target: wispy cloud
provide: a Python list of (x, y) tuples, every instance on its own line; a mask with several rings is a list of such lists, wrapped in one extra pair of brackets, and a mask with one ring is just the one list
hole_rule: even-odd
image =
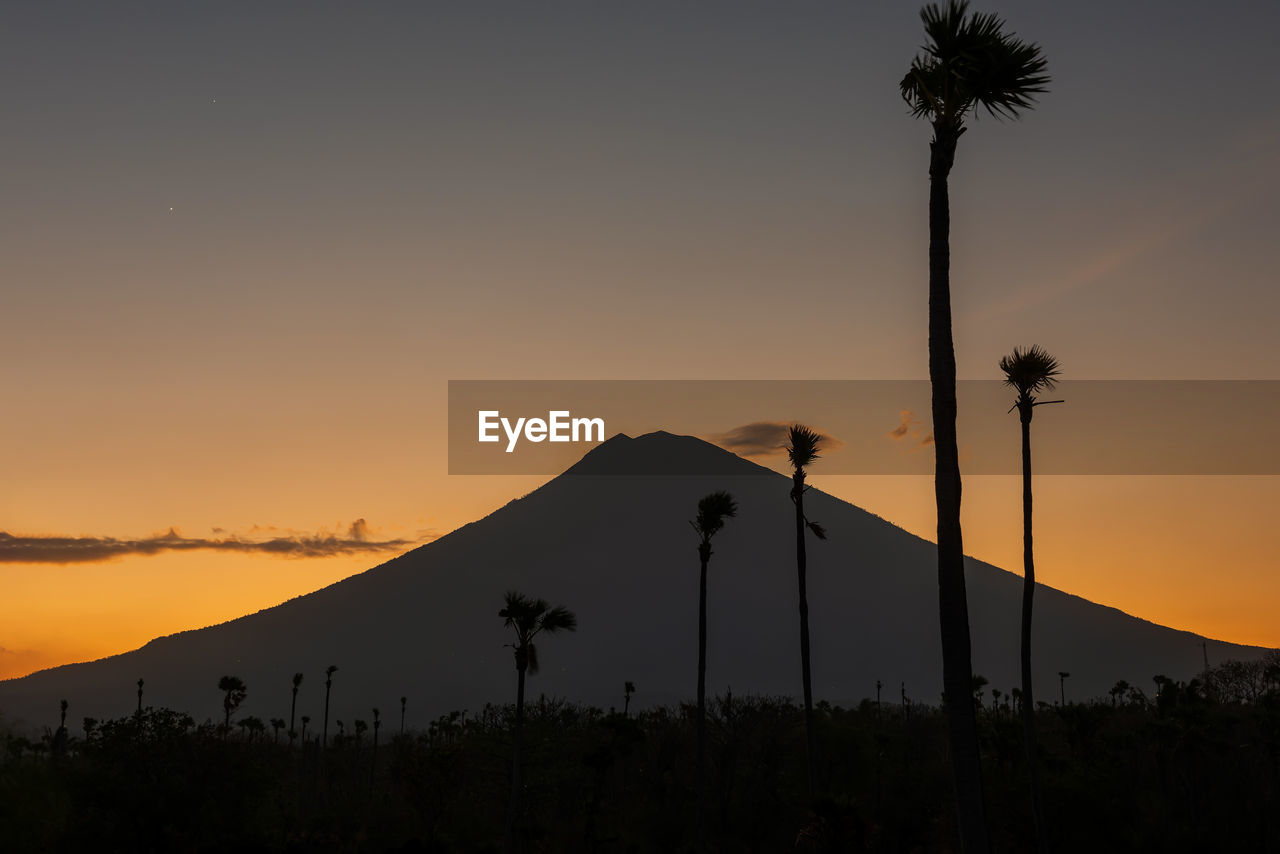
[[(365, 518), (355, 520), (342, 534), (322, 532), (311, 534), (285, 533), (264, 538), (226, 534), (224, 529), (214, 527), (214, 538), (185, 538), (172, 528), (164, 534), (140, 539), (121, 539), (110, 537), (22, 536), (0, 531), (0, 563), (39, 563), (62, 564), (103, 562), (130, 556), (148, 556), (168, 552), (207, 550), (269, 555), (293, 558), (313, 558), (393, 551), (406, 548), (431, 537), (414, 540), (398, 538), (377, 540)], [(279, 529), (264, 529), (255, 526), (254, 531)]]
[(911, 443), (920, 446), (932, 444), (934, 440), (932, 432), (922, 436), (922, 422), (916, 418), (911, 410), (899, 410), (899, 424), (885, 434), (896, 442), (906, 439)]
[[(782, 453), (788, 441), (788, 431), (795, 422), (785, 421), (759, 421), (736, 427), (726, 432), (706, 437), (714, 444), (745, 457), (769, 456)], [(844, 441), (818, 430), (822, 450), (831, 451), (843, 447)]]

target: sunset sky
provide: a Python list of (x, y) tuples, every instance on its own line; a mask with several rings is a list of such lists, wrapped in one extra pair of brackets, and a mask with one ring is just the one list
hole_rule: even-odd
[[(905, 3), (449, 3), (9, 3), (1, 13), (0, 351), (5, 416), (0, 421), (0, 530), (13, 538), (169, 539), (69, 563), (38, 561), (0, 563), (0, 678), (131, 649), (159, 635), (224, 621), (327, 585), (483, 515), (546, 481), (546, 476), (449, 476), (446, 438), (449, 379), (917, 379), (926, 377), (928, 126), (910, 117), (896, 85), (923, 39), (915, 4)], [(1014, 124), (981, 117), (962, 139), (951, 183), (954, 324), (960, 377), (995, 380), (998, 359), (1016, 344), (1042, 344), (1078, 379), (1280, 379), (1274, 237), (1280, 218), (1280, 116), (1268, 101), (1280, 84), (1274, 44), (1280, 8), (1249, 3), (1001, 2), (976, 4), (1043, 48), (1054, 82), (1036, 110)], [(1060, 476), (1037, 480), (1037, 569), (1043, 582), (1158, 622), (1237, 642), (1278, 646), (1280, 477)], [(1020, 568), (1020, 485), (1011, 476), (972, 476), (965, 481), (965, 551), (1015, 571)], [(826, 475), (815, 465), (812, 483), (927, 537), (934, 527), (930, 477)], [(1253, 428), (1229, 409), (1218, 414), (1224, 443)], [(799, 419), (801, 413), (760, 411), (758, 420)], [(210, 541), (211, 548), (173, 547), (177, 537)]]

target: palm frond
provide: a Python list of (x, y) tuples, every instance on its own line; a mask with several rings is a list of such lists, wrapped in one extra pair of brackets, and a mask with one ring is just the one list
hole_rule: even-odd
[(819, 458), (818, 450), (820, 449), (821, 435), (812, 429), (796, 423), (789, 428), (789, 444), (786, 448), (789, 459), (793, 467), (803, 468)]
[(1020, 397), (1029, 399), (1038, 393), (1051, 390), (1056, 386), (1057, 377), (1062, 373), (1058, 361), (1045, 350), (1036, 344), (1026, 349), (1014, 348), (1012, 354), (1001, 358), (999, 365), (1005, 376), (1005, 383), (1018, 391)]
[(817, 523), (811, 522), (806, 519), (805, 523), (811, 532), (820, 540), (826, 540), (827, 537), (825, 529)]
[(562, 631), (576, 631), (577, 626), (576, 615), (563, 606), (557, 606), (543, 613), (539, 627), (541, 631), (552, 634)]
[(704, 496), (699, 502), (696, 520), (693, 524), (696, 531), (709, 539), (724, 526), (724, 520), (736, 516), (737, 508), (736, 502), (728, 492), (722, 491), (717, 491)]
[(949, 0), (945, 7), (935, 3), (926, 4), (919, 13), (927, 36), (921, 54), (913, 59), (909, 70), (900, 83), (900, 92), (915, 117), (922, 117), (959, 127), (967, 113), (979, 106), (997, 118), (1017, 118), (1022, 111), (1033, 108), (1037, 95), (1046, 92), (1050, 77), (1040, 47), (1005, 31), (1005, 21), (991, 13), (969, 13), (967, 0)]

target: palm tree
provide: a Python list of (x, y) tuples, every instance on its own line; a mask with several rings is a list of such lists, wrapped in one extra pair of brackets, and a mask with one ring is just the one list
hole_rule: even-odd
[(1065, 679), (1070, 677), (1071, 673), (1064, 671), (1060, 671), (1058, 674), (1060, 681), (1060, 693), (1061, 705), (1065, 708)]
[(291, 710), (289, 724), (289, 735), (291, 746), (296, 735), (294, 727), (296, 708), (296, 701), (299, 689), (304, 679), (303, 673), (297, 671), (292, 678), (292, 689)]
[(543, 633), (550, 635), (563, 631), (575, 631), (577, 626), (576, 616), (563, 606), (552, 607), (544, 599), (535, 599), (513, 590), (505, 594), (504, 606), (497, 615), (504, 619), (504, 626), (514, 630), (516, 637), (513, 647), (517, 677), (517, 695), (513, 735), (512, 788), (508, 822), (508, 849), (514, 847), (516, 819), (519, 814), (521, 790), (520, 773), (520, 757), (526, 672), (536, 674), (538, 670), (537, 649), (533, 641), (536, 636)]
[(636, 687), (634, 683), (628, 680), (624, 682), (624, 717), (629, 716), (629, 705), (632, 694), (636, 692)]
[(737, 506), (731, 495), (723, 490), (705, 495), (698, 503), (696, 520), (689, 522), (700, 537), (698, 552), (700, 557), (697, 695), (696, 740), (697, 747), (696, 766), (696, 822), (697, 846), (700, 851), (703, 847), (703, 816), (705, 765), (705, 727), (706, 711), (705, 707), (707, 570), (712, 553), (711, 540), (723, 527), (726, 519), (736, 517)]
[(273, 729), (274, 733), (273, 743), (278, 744), (280, 731), (284, 728), (285, 722), (280, 718), (270, 718), (270, 724)]
[(247, 695), (247, 690), (245, 684), (240, 678), (233, 676), (222, 676), (218, 684), (218, 689), (224, 692), (224, 738), (229, 729), (231, 716), (243, 702)]
[(405, 727), (405, 713), (407, 701), (407, 697), (403, 695), (400, 699), (401, 710), (400, 723), (400, 734), (403, 735)]
[(1033, 552), (1033, 512), (1030, 428), (1034, 407), (1062, 401), (1039, 401), (1038, 395), (1054, 388), (1060, 371), (1059, 362), (1041, 348), (1035, 345), (1025, 350), (1015, 347), (1011, 355), (1000, 358), (999, 367), (1005, 375), (1005, 382), (1018, 393), (1012, 408), (1019, 410), (1021, 429), (1023, 504), (1024, 578), (1021, 618), (1021, 691), (1025, 699), (1022, 716), (1024, 742), (1038, 844), (1041, 853), (1048, 850), (1048, 833), (1044, 820), (1036, 759), (1037, 750), (1032, 679), (1032, 624), (1035, 575)]
[(306, 729), (311, 720), (310, 716), (304, 714), (300, 719), (302, 723), (301, 738), (305, 746), (306, 740)]
[(140, 677), (137, 681), (137, 713), (140, 717), (142, 710), (142, 704), (144, 680)]
[(332, 676), (338, 669), (336, 665), (329, 665), (326, 669), (326, 687), (323, 729), (322, 740), (322, 748), (327, 746), (327, 734)]
[(967, 115), (980, 107), (995, 117), (1017, 118), (1045, 88), (1049, 80), (1039, 47), (1004, 32), (1004, 22), (993, 14), (969, 14), (966, 0), (949, 0), (945, 8), (931, 2), (919, 12), (928, 40), (899, 85), (914, 116), (930, 120), (932, 127), (929, 215), (929, 362), (935, 454), (940, 630), (942, 645), (945, 695), (955, 700), (946, 704), (961, 848), (968, 853), (990, 850), (983, 809), (981, 770), (975, 716), (970, 698), (971, 654), (960, 519), (961, 489), (956, 431), (956, 373), (950, 309), (948, 179)]
[(786, 449), (793, 469), (793, 483), (790, 495), (795, 507), (798, 589), (800, 625), (800, 644), (806, 742), (807, 780), (810, 799), (815, 795), (815, 754), (813, 730), (813, 712), (808, 604), (807, 597), (807, 561), (805, 539), (806, 527), (820, 539), (825, 539), (825, 532), (822, 527), (809, 521), (804, 513), (803, 498), (808, 488), (805, 484), (806, 474), (805, 468), (819, 458), (818, 452), (821, 438), (818, 433), (805, 426), (796, 424), (789, 429), (789, 444)]

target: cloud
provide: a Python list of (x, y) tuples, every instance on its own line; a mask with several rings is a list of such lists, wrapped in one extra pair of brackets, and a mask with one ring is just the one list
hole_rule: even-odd
[[(740, 426), (725, 432), (708, 437), (712, 443), (745, 457), (769, 456), (782, 453), (788, 441), (788, 431), (795, 422), (785, 421), (760, 421)], [(823, 451), (831, 451), (843, 447), (844, 442), (817, 429), (820, 439), (820, 446)]]
[[(362, 518), (352, 523), (344, 536), (321, 532), (313, 534), (289, 533), (264, 539), (253, 539), (235, 535), (213, 538), (185, 538), (172, 527), (164, 534), (141, 539), (120, 539), (109, 537), (22, 536), (0, 531), (0, 563), (47, 563), (54, 564), (97, 563), (130, 556), (148, 556), (168, 552), (207, 550), (297, 558), (314, 558), (402, 550), (422, 540), (394, 539), (376, 540), (366, 520)], [(253, 530), (279, 530), (273, 527), (265, 529), (255, 526)]]
[(911, 439), (918, 447), (933, 444), (934, 438), (932, 432), (921, 436), (922, 428), (922, 422), (914, 417), (914, 413), (910, 410), (899, 410), (899, 424), (885, 434), (896, 442), (905, 439)]
[(887, 435), (896, 440), (906, 437), (911, 430), (913, 425), (918, 425), (922, 422), (914, 418), (913, 412), (909, 410), (900, 410), (899, 414), (900, 418), (900, 422), (898, 426), (889, 431)]

